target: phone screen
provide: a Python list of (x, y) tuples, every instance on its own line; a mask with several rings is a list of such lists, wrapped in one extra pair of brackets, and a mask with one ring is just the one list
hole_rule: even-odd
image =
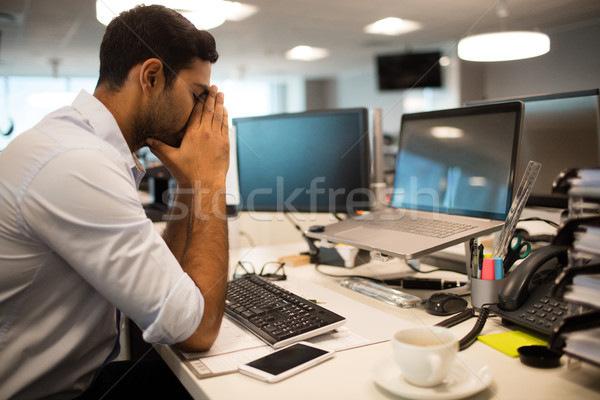
[(274, 375), (278, 375), (288, 370), (314, 359), (327, 353), (327, 351), (297, 343), (251, 362), (247, 365)]

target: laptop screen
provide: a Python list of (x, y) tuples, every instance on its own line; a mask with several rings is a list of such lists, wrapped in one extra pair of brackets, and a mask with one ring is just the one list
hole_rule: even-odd
[(405, 114), (402, 118), (393, 194), (391, 205), (395, 207), (501, 220), (505, 219), (511, 204), (517, 148), (521, 125), (523, 104), (519, 102), (506, 103), (409, 114)]

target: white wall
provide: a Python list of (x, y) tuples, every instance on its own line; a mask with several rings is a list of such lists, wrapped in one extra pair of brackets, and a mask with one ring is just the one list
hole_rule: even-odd
[(600, 26), (600, 19), (589, 23), (570, 26), (548, 33), (551, 39), (551, 51), (546, 55), (532, 59), (507, 62), (489, 63), (477, 63), (460, 61), (456, 56), (455, 44), (443, 44), (439, 47), (451, 59), (451, 64), (443, 69), (444, 89), (415, 89), (402, 91), (382, 92), (377, 89), (377, 79), (375, 65), (368, 69), (342, 71), (336, 78), (336, 107), (369, 107), (382, 108), (384, 117), (383, 126), (385, 133), (397, 134), (402, 113), (426, 110), (454, 107), (459, 106), (466, 101), (578, 90), (600, 88)]
[(378, 87), (375, 65), (368, 69), (343, 71), (336, 78), (336, 96), (337, 102), (336, 106), (341, 108), (354, 107), (381, 108), (383, 116), (383, 130), (385, 134), (398, 135), (401, 115), (406, 112), (414, 112), (455, 107), (460, 104), (459, 91), (459, 74), (457, 58), (452, 49), (446, 53), (450, 59), (450, 65), (442, 68), (443, 88), (417, 88), (408, 90), (380, 91)]

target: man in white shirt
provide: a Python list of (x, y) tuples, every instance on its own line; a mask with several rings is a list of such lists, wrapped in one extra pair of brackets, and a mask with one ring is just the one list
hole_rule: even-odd
[[(50, 114), (32, 129), (18, 136), (0, 155), (0, 377), (0, 398), (74, 398), (86, 392), (87, 399), (106, 394), (108, 389), (98, 386), (103, 369), (117, 354), (119, 309), (140, 327), (147, 342), (173, 344), (185, 350), (207, 350), (216, 339), (223, 314), (228, 264), (227, 222), (225, 216), (225, 181), (229, 160), (228, 121), (223, 94), (210, 84), (211, 65), (218, 59), (214, 39), (207, 31), (200, 31), (178, 13), (160, 6), (140, 6), (121, 14), (108, 25), (100, 50), (100, 77), (93, 96), (82, 91), (72, 105)], [(179, 182), (176, 205), (162, 238), (155, 232), (137, 196), (137, 187), (144, 171), (133, 153), (147, 144)], [(165, 385), (152, 377), (145, 387), (134, 388), (139, 392)]]

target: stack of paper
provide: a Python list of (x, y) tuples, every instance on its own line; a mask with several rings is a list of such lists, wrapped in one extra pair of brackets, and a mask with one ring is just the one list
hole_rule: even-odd
[(581, 229), (583, 230), (580, 232), (575, 232), (574, 235), (573, 250), (579, 252), (586, 253), (590, 256), (600, 257), (600, 227), (582, 225)]
[(588, 169), (579, 169), (576, 176), (570, 179), (569, 197), (573, 198), (577, 197), (596, 198), (600, 199), (600, 169), (592, 168)]
[[(600, 263), (600, 168), (571, 170), (566, 173), (568, 184), (569, 207), (568, 214), (573, 232), (569, 250), (569, 268), (576, 273), (566, 291), (564, 295), (564, 300), (577, 305), (581, 305), (584, 312), (588, 312), (589, 308), (600, 309), (600, 276), (597, 272), (596, 266)], [(600, 321), (593, 321), (594, 314), (589, 314), (591, 324), (583, 324), (587, 327), (573, 331), (582, 320), (576, 318), (572, 319), (563, 326), (565, 333), (561, 334), (564, 339), (564, 352), (575, 357), (600, 365)], [(593, 325), (599, 326), (591, 329), (586, 328)]]
[(566, 339), (566, 344), (569, 354), (592, 362), (600, 366), (600, 327), (598, 328), (588, 329), (574, 332), (568, 335)]
[(578, 275), (573, 278), (573, 285), (570, 286), (564, 296), (564, 299), (568, 301), (600, 308), (600, 274), (596, 274), (592, 275)]

